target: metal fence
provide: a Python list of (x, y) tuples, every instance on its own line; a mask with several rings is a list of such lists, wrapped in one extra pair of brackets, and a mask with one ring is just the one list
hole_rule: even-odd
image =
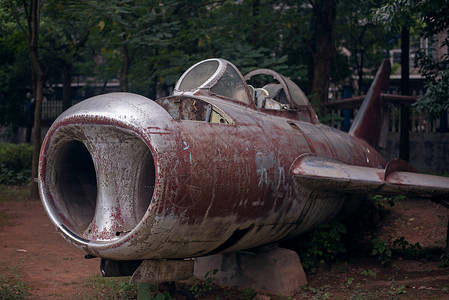
[[(421, 112), (414, 108), (410, 107), (409, 127), (411, 132), (425, 132), (423, 133), (447, 132), (449, 115), (449, 110), (442, 118), (429, 122), (426, 113)], [(329, 125), (343, 130), (344, 123), (352, 123), (353, 117), (357, 114), (358, 108), (363, 101), (363, 97), (359, 97), (360, 101), (352, 102), (349, 106), (344, 103), (329, 106), (329, 111), (331, 115), (327, 118), (329, 121)], [(51, 100), (43, 103), (42, 125), (50, 125), (63, 111), (62, 101)], [(388, 128), (389, 132), (399, 132), (400, 128), (400, 103), (388, 103)], [(19, 117), (12, 120), (0, 120), (0, 126), (7, 126), (12, 125), (22, 127), (26, 127), (28, 123), (32, 119), (30, 115), (29, 105), (23, 104), (21, 111), (23, 112)], [(73, 100), (72, 105), (80, 102), (83, 100)], [(350, 113), (343, 111), (350, 108)], [(0, 109), (2, 109), (1, 104)]]
[[(8, 113), (2, 114), (3, 118), (0, 121), (0, 126), (10, 126), (25, 127), (29, 126), (33, 119), (32, 111), (29, 104), (25, 103), (19, 107), (14, 109), (18, 113), (14, 113), (14, 118), (9, 116)], [(42, 124), (47, 125), (51, 124), (63, 111), (63, 105), (62, 101), (51, 100), (43, 102), (42, 107)], [(0, 111), (5, 112), (10, 108), (3, 106), (0, 103)], [(71, 106), (82, 101), (80, 100), (73, 100)]]
[[(425, 112), (420, 111), (413, 107), (410, 101), (406, 106), (410, 107), (409, 124), (409, 128), (410, 132), (419, 133), (417, 132), (428, 133), (448, 133), (448, 127), (449, 111), (447, 111), (438, 119), (433, 121), (429, 121)], [(351, 105), (348, 105), (343, 102), (329, 105), (329, 113), (334, 117), (329, 117), (330, 123), (329, 125), (342, 130), (345, 122), (352, 124), (353, 118), (357, 113), (358, 109), (362, 102), (363, 97), (360, 97), (360, 101), (351, 103)], [(387, 102), (388, 120), (388, 131), (393, 133), (400, 132), (401, 107), (401, 103), (397, 102)]]

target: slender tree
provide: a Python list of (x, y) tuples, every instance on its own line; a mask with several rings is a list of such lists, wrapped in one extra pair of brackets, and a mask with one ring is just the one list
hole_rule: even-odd
[(335, 55), (334, 32), (336, 16), (336, 0), (316, 0), (311, 2), (313, 14), (312, 17), (312, 24), (314, 31), (314, 42), (310, 47), (313, 59), (313, 80), (311, 92), (312, 96), (318, 101), (319, 109), (319, 113), (323, 116), (327, 113), (324, 104), (328, 101), (328, 97), (330, 82), (331, 68), (333, 64)]
[(23, 1), (20, 10), (24, 15), (25, 19), (25, 25), (19, 15), (19, 10), (17, 6), (14, 6), (11, 0), (7, 0), (13, 15), (28, 44), (33, 78), (33, 88), (35, 108), (34, 114), (33, 135), (33, 145), (31, 189), (31, 198), (38, 198), (38, 187), (35, 179), (38, 175), (38, 163), (42, 137), (41, 132), (42, 108), (44, 78), (44, 74), (39, 60), (38, 47), (39, 34), (40, 16), (40, 10), (43, 0), (30, 0), (29, 2)]

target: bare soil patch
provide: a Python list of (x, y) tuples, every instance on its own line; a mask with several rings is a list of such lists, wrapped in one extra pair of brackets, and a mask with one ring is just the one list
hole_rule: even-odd
[(0, 266), (2, 273), (11, 274), (11, 269), (20, 276), (21, 280), (26, 282), (29, 290), (27, 299), (75, 299), (82, 291), (81, 282), (99, 271), (99, 260), (85, 260), (83, 252), (67, 243), (55, 229), (46, 215), (40, 201), (22, 201), (20, 202), (0, 202), (0, 212), (8, 218), (7, 222), (0, 228)]
[[(359, 256), (349, 257), (344, 261), (327, 266), (323, 265), (313, 274), (308, 275), (308, 285), (299, 293), (291, 298), (259, 292), (259, 299), (410, 299), (449, 299), (449, 268), (441, 266), (441, 250), (446, 244), (446, 233), (449, 210), (429, 201), (421, 200), (402, 200), (399, 204), (387, 209), (375, 235), (385, 240), (403, 237), (411, 244), (419, 243), (429, 255), (411, 258), (394, 255), (389, 265), (381, 266), (377, 259), (368, 255), (364, 257)], [(84, 253), (65, 241), (50, 222), (39, 201), (22, 201), (18, 202), (0, 202), (0, 274), (9, 274), (13, 268), (30, 289), (28, 299), (79, 299), (87, 296), (85, 282), (99, 272), (99, 259), (85, 260)], [(221, 288), (214, 285), (214, 288), (199, 299), (242, 299), (247, 290), (232, 288)], [(185, 282), (178, 285), (188, 288)], [(94, 290), (90, 295), (96, 299)]]

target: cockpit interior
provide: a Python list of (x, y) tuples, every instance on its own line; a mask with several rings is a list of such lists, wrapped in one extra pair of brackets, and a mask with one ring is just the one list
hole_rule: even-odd
[[(229, 124), (232, 120), (216, 105), (209, 103), (211, 98), (220, 99), (242, 104), (268, 113), (283, 112), (298, 112), (299, 118), (308, 121), (312, 122), (316, 116), (307, 98), (300, 88), (290, 79), (270, 69), (259, 69), (249, 72), (244, 78), (238, 69), (233, 64), (226, 60), (218, 58), (213, 58), (199, 62), (188, 69), (180, 78), (176, 84), (172, 96), (157, 100), (175, 119), (211, 121), (216, 113), (224, 117), (218, 118), (218, 122)], [(261, 75), (271, 80), (262, 86), (252, 86), (246, 82)], [(196, 116), (192, 117), (192, 112), (186, 111), (187, 107), (192, 107)]]

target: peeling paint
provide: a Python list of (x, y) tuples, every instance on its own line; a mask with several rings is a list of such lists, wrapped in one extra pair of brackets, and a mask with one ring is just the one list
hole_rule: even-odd
[[(300, 234), (334, 218), (349, 216), (363, 201), (358, 195), (383, 188), (387, 192), (395, 191), (403, 183), (415, 186), (421, 180), (402, 164), (392, 164), (384, 170), (386, 163), (376, 150), (361, 139), (319, 124), (310, 106), (293, 107), (289, 110), (271, 110), (208, 93), (203, 90), (179, 94), (154, 101), (141, 96), (127, 93), (106, 94), (86, 100), (64, 112), (52, 125), (43, 143), (39, 163), (39, 188), (42, 201), (49, 217), (66, 239), (90, 254), (116, 260), (153, 259), (172, 259), (198, 256), (216, 252), (242, 250)], [(432, 189), (440, 196), (446, 193), (440, 186), (447, 184), (443, 179), (431, 187), (420, 186), (413, 193), (429, 194)], [(221, 72), (215, 72), (213, 76), (222, 76)], [(432, 178), (426, 178), (425, 182), (433, 182)]]

